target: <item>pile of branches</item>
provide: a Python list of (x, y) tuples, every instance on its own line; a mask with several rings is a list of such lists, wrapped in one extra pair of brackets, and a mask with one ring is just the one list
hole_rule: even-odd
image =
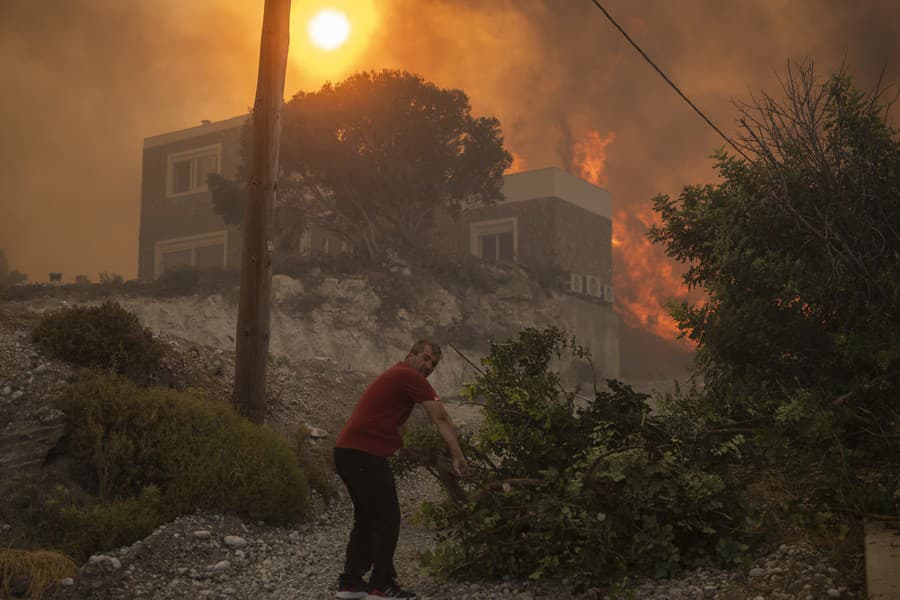
[(555, 328), (524, 330), (516, 339), (492, 346), (475, 383), (464, 391), (470, 400), (483, 406), (483, 422), (478, 432), (463, 433), (461, 441), (472, 471), (464, 481), (453, 477), (439, 437), (431, 429), (411, 432), (398, 466), (424, 465), (442, 481), (448, 493), (446, 502), (425, 505), (424, 515), (435, 526), (440, 544), (425, 562), (435, 573), (452, 577), (512, 577), (562, 580), (577, 590), (603, 585), (630, 575), (667, 576), (687, 567), (733, 563), (744, 558), (753, 538), (753, 520), (728, 467), (740, 453), (743, 438), (740, 433), (710, 436), (689, 419), (673, 413), (652, 414), (645, 396), (616, 381), (607, 381), (607, 388), (588, 397), (566, 392), (551, 365), (565, 353), (583, 357), (585, 353)]

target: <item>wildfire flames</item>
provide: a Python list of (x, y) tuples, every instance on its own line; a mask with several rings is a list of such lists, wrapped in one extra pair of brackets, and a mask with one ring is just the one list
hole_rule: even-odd
[[(613, 216), (614, 284), (616, 292), (616, 308), (626, 325), (647, 330), (663, 339), (674, 340), (680, 332), (675, 322), (669, 315), (665, 306), (671, 299), (682, 299), (688, 296), (673, 265), (660, 248), (655, 247), (646, 237), (646, 232), (654, 223), (655, 215), (648, 205), (645, 209), (635, 208), (615, 210)], [(605, 187), (608, 182), (606, 167), (607, 148), (615, 139), (615, 132), (610, 132), (604, 136), (599, 131), (590, 130), (573, 144), (573, 166), (579, 176), (598, 186)], [(685, 338), (682, 342), (693, 348), (693, 343)]]
[(512, 156), (512, 162), (505, 172), (505, 174), (509, 174), (516, 173), (527, 170), (527, 163), (523, 156), (513, 151), (509, 151)]
[(573, 163), (579, 171), (578, 175), (582, 178), (599, 186), (605, 186), (608, 182), (608, 177), (606, 171), (606, 147), (615, 140), (615, 132), (610, 132), (604, 137), (597, 131), (589, 130), (582, 139), (575, 141), (573, 151)]

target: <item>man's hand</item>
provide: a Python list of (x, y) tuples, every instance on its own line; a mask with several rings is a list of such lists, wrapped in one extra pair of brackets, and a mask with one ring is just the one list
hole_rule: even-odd
[(461, 457), (454, 458), (452, 462), (452, 471), (455, 476), (459, 478), (463, 478), (469, 476), (469, 471), (467, 463), (464, 457), (460, 456)]

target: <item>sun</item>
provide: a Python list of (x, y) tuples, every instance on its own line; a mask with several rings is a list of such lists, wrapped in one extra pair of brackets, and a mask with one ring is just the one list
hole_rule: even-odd
[(311, 42), (319, 48), (328, 51), (334, 50), (340, 47), (348, 40), (352, 28), (350, 21), (345, 13), (332, 9), (322, 9), (310, 19), (307, 29)]
[(299, 79), (301, 88), (317, 87), (326, 81), (339, 80), (348, 74), (363, 67), (366, 54), (376, 36), (380, 20), (376, 0), (307, 0), (292, 3), (291, 23), (290, 61), (293, 68), (293, 75), (289, 72), (288, 76)]

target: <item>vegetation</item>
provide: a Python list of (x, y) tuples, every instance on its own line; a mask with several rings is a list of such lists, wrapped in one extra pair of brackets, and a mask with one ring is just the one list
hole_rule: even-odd
[[(70, 558), (60, 553), (40, 550), (32, 551), (11, 549), (7, 548), (0, 550), (0, 597), (5, 598), (13, 597), (14, 592), (18, 597), (26, 596), (33, 599), (40, 599), (44, 593), (56, 585), (59, 580), (65, 577), (75, 575), (76, 565)], [(19, 589), (19, 584), (25, 589)]]
[[(717, 440), (678, 413), (652, 414), (644, 396), (613, 380), (609, 389), (586, 399), (564, 391), (551, 365), (556, 358), (580, 358), (584, 353), (554, 328), (542, 330), (526, 329), (510, 342), (491, 345), (491, 352), (482, 362), (484, 370), (464, 394), (482, 403), (484, 420), (479, 433), (464, 437), (465, 451), (474, 475), (464, 482), (465, 494), (453, 493), (458, 500), (426, 505), (423, 515), (437, 528), (440, 545), (425, 561), (434, 572), (448, 576), (549, 578), (561, 580), (575, 588), (595, 586), (638, 574), (665, 576), (687, 567), (710, 564), (733, 564), (745, 555), (757, 527), (728, 468), (728, 457), (740, 452), (739, 440)], [(407, 439), (408, 446), (421, 449), (441, 447), (436, 435), (418, 431)]]
[(141, 325), (137, 317), (123, 308), (118, 303), (108, 301), (98, 306), (76, 306), (62, 309), (43, 318), (33, 331), (32, 336), (36, 344), (49, 354), (76, 365), (113, 373), (124, 374), (140, 383), (150, 383), (159, 372), (164, 351), (163, 346), (150, 331)]
[(302, 520), (308, 509), (308, 484), (292, 447), (270, 429), (246, 422), (225, 402), (213, 402), (193, 394), (158, 388), (142, 388), (121, 377), (92, 373), (67, 388), (58, 405), (72, 422), (61, 452), (73, 460), (85, 495), (62, 489), (47, 501), (33, 500), (39, 504), (32, 518), (37, 537), (46, 547), (62, 550), (81, 560), (96, 551), (129, 543), (146, 535), (163, 522), (198, 509), (236, 514), (245, 518), (283, 524)]
[(755, 432), (753, 450), (759, 458), (819, 488), (819, 503), (842, 510), (892, 512), (891, 497), (900, 478), (898, 388), (900, 370), (900, 141), (886, 120), (887, 106), (880, 103), (879, 93), (863, 94), (842, 71), (819, 82), (811, 64), (790, 67), (783, 81), (784, 100), (764, 95), (742, 110), (744, 160), (719, 152), (715, 156), (721, 184), (687, 187), (677, 200), (661, 195), (654, 203), (663, 223), (651, 231), (651, 239), (663, 245), (669, 255), (690, 264), (683, 281), (706, 292), (703, 304), (673, 306), (673, 314), (683, 331), (698, 344), (698, 369), (706, 384), (704, 395), (695, 405), (696, 415), (714, 426), (746, 427)]
[(0, 289), (8, 287), (27, 281), (28, 276), (15, 269), (10, 270), (8, 260), (4, 251), (0, 248)]
[[(468, 98), (463, 91), (442, 89), (406, 71), (360, 72), (337, 84), (327, 83), (317, 92), (299, 92), (285, 105), (280, 151), (283, 176), (279, 182), (279, 205), (276, 209), (276, 228), (282, 247), (296, 242), (304, 220), (311, 220), (347, 241), (361, 259), (380, 260), (390, 248), (405, 255), (410, 247), (422, 248), (421, 230), (440, 209), (456, 216), (464, 205), (477, 202), (489, 203), (501, 198), (502, 175), (512, 160), (504, 148), (499, 123), (495, 118), (472, 116)], [(246, 201), (243, 184), (210, 178), (216, 209), (231, 223), (241, 222)]]

